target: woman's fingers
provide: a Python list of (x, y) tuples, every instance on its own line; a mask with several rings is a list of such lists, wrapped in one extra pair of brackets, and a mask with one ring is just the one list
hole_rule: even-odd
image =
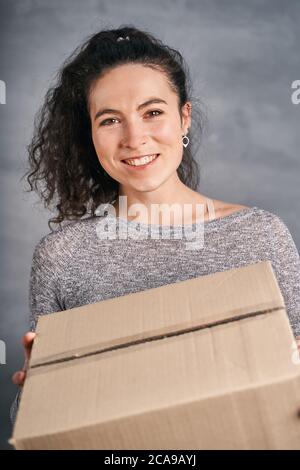
[(36, 333), (32, 332), (27, 332), (22, 338), (22, 344), (24, 348), (25, 360), (22, 370), (20, 370), (14, 373), (12, 377), (12, 382), (16, 385), (23, 386), (26, 376), (26, 372), (31, 353), (33, 342), (36, 336)]
[(17, 372), (13, 374), (12, 379), (13, 383), (16, 385), (22, 386), (24, 382), (26, 374), (26, 372), (24, 371), (17, 371)]
[(27, 332), (23, 337), (22, 339), (22, 343), (24, 347), (25, 353), (25, 363), (27, 363), (30, 358), (31, 351), (33, 343), (34, 338), (36, 337), (36, 333), (32, 332)]

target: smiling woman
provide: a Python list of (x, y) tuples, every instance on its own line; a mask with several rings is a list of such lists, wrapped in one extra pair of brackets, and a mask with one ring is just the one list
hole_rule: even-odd
[[(201, 176), (194, 157), (201, 138), (203, 117), (191, 95), (187, 69), (181, 54), (147, 33), (128, 25), (118, 29), (101, 31), (90, 38), (64, 64), (55, 86), (48, 91), (29, 150), (30, 170), (27, 178), (31, 189), (37, 189), (47, 208), (54, 203), (58, 213), (49, 221), (58, 224), (75, 218), (75, 221), (44, 236), (35, 248), (32, 261), (29, 296), (30, 316), (30, 330), (34, 333), (39, 315), (60, 311), (208, 274), (231, 269), (267, 260), (271, 260), (286, 306), (287, 314), (295, 336), (300, 336), (300, 263), (299, 254), (288, 228), (278, 216), (263, 209), (227, 203), (206, 197), (196, 190)], [(192, 206), (190, 222), (183, 224), (175, 210), (169, 238), (158, 238), (165, 230), (164, 223), (148, 223), (149, 209), (157, 205), (177, 206), (181, 217), (181, 207)], [(100, 206), (113, 206), (113, 217), (118, 224), (144, 236), (122, 239), (104, 237), (105, 214), (97, 211)], [(205, 229), (204, 244), (195, 250), (188, 250), (182, 232), (186, 225), (190, 229)], [(119, 202), (125, 196), (129, 210), (137, 204), (147, 209), (130, 221), (130, 212), (123, 217)], [(34, 337), (31, 332), (23, 341), (28, 361)], [(15, 383), (22, 385), (26, 374), (24, 370), (15, 375)], [(12, 420), (16, 416), (19, 393), (12, 408)], [(201, 206), (203, 218), (198, 221), (196, 206)]]
[[(31, 188), (38, 191), (46, 206), (50, 208), (55, 200), (58, 213), (48, 222), (57, 224), (89, 214), (94, 217), (96, 208), (101, 204), (114, 201), (119, 195), (127, 195), (129, 207), (136, 202), (142, 203), (149, 207), (150, 202), (204, 204), (206, 198), (196, 191), (200, 178), (199, 169), (194, 156), (201, 142), (204, 116), (197, 104), (197, 100), (192, 98), (188, 68), (179, 52), (167, 46), (150, 34), (133, 27), (126, 27), (116, 30), (104, 30), (90, 37), (65, 63), (59, 74), (57, 84), (48, 91), (29, 150), (30, 169), (26, 176)], [(152, 161), (140, 158), (159, 156)], [(193, 101), (193, 123), (191, 118)]]
[(191, 124), (191, 103), (187, 102), (181, 107), (178, 101), (178, 95), (170, 86), (164, 73), (160, 69), (132, 63), (121, 65), (105, 73), (104, 76), (94, 81), (90, 88), (89, 99), (89, 111), (92, 125), (91, 130), (93, 143), (101, 166), (113, 179), (119, 182), (119, 195), (126, 195), (129, 207), (138, 202), (142, 203), (150, 209), (151, 203), (192, 203), (198, 196), (198, 202), (201, 203), (201, 195), (193, 191), (179, 178), (177, 170), (181, 163), (183, 148), (182, 138), (186, 133)]

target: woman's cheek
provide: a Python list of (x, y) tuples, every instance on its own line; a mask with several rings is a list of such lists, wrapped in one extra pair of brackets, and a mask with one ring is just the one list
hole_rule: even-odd
[(99, 138), (97, 134), (97, 133), (93, 127), (92, 132), (92, 138), (93, 144), (97, 154), (98, 154), (99, 144)]
[(105, 141), (106, 140), (104, 135), (99, 136), (101, 135), (95, 131), (92, 135), (92, 138), (95, 150), (97, 154), (99, 159), (100, 159), (101, 155), (109, 153), (108, 152), (108, 148)]
[(176, 146), (176, 137), (175, 139), (176, 132), (174, 132), (174, 126), (171, 125), (166, 123), (161, 125), (157, 127), (156, 132), (156, 137), (160, 140), (167, 145), (173, 146), (175, 144)]
[(155, 128), (156, 135), (159, 139), (164, 141), (167, 143), (168, 143), (170, 139), (170, 135), (171, 131), (169, 126), (167, 125), (162, 124), (161, 126), (157, 125), (156, 130)]

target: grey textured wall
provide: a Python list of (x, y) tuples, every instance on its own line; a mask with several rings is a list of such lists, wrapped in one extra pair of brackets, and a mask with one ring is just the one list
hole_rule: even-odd
[(49, 216), (33, 196), (24, 193), (24, 184), (19, 181), (25, 170), (26, 160), (25, 148), (31, 136), (34, 116), (51, 81), (62, 62), (86, 36), (100, 29), (130, 23), (149, 30), (183, 53), (190, 67), (197, 96), (203, 100), (210, 123), (199, 159), (202, 170), (201, 192), (215, 198), (252, 206), (256, 205), (279, 215), (288, 226), (299, 249), (300, 246), (299, 191), (300, 106), (291, 102), (291, 85), (294, 80), (300, 80), (299, 54), (300, 34), (300, 4), (298, 0), (250, 0), (246, 1), (220, 0), (155, 0), (149, 1), (84, 0), (0, 0), (0, 20), (1, 44), (0, 79), (6, 82), (6, 104), (0, 104), (1, 127), (0, 132), (1, 197), (0, 201), (1, 219), (1, 300), (0, 339), (5, 341), (7, 349), (6, 365), (0, 365), (0, 424), (0, 448), (8, 448), (7, 439), (11, 431), (7, 412), (17, 389), (10, 382), (10, 375), (23, 364), (23, 354), (20, 342), (21, 335), (27, 330), (29, 273), (33, 248), (42, 236), (49, 232), (47, 222)]

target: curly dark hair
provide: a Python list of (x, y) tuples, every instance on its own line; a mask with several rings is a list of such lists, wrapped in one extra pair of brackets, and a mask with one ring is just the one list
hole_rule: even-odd
[[(181, 163), (177, 170), (180, 181), (195, 191), (200, 181), (200, 171), (193, 155), (193, 149), (199, 146), (203, 132), (204, 113), (193, 104), (199, 100), (191, 98), (191, 83), (187, 66), (180, 52), (167, 46), (148, 32), (136, 28), (129, 24), (116, 29), (103, 30), (88, 37), (82, 45), (78, 46), (63, 64), (57, 73), (56, 82), (46, 93), (44, 102), (35, 117), (33, 137), (27, 148), (29, 155), (29, 168), (21, 179), (26, 177), (30, 187), (29, 191), (35, 190), (41, 198), (46, 208), (51, 208), (53, 204), (57, 211), (56, 215), (47, 222), (51, 230), (51, 223), (60, 224), (64, 221), (78, 219), (87, 214), (93, 217), (98, 206), (115, 200), (118, 195), (119, 182), (110, 177), (99, 162), (91, 136), (91, 125), (88, 107), (88, 99), (91, 86), (103, 73), (122, 64), (135, 63), (154, 68), (164, 73), (172, 90), (178, 95), (179, 113), (182, 118), (181, 108), (188, 100), (193, 102), (192, 110), (193, 118), (189, 136), (190, 146), (184, 149)], [(129, 35), (130, 41), (124, 40), (121, 47), (116, 38)]]

